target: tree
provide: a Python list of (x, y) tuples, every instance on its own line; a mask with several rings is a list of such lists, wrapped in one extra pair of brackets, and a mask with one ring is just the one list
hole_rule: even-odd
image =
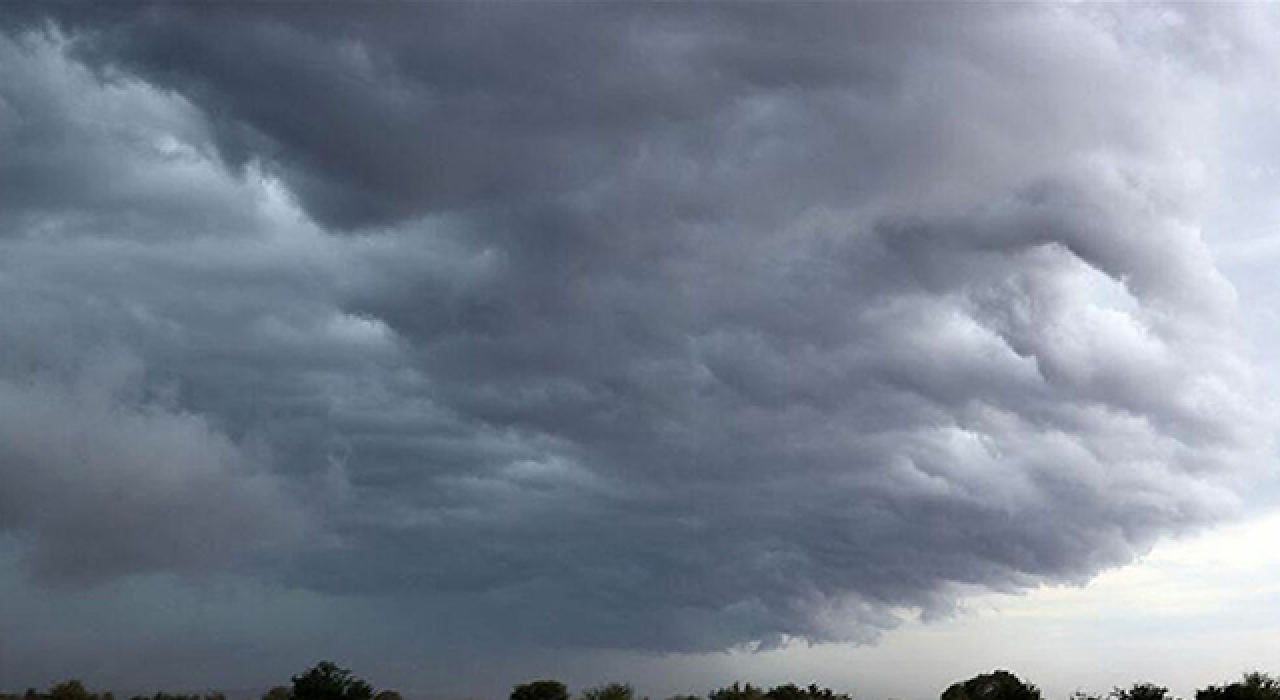
[(374, 696), (373, 700), (403, 700), (401, 694), (394, 690), (384, 690), (379, 692)]
[(261, 700), (292, 700), (292, 691), (289, 687), (283, 686), (274, 686), (264, 693)]
[(1117, 687), (1112, 690), (1109, 696), (1112, 700), (1175, 700), (1169, 694), (1169, 689), (1149, 682), (1135, 683), (1127, 689)]
[(829, 688), (820, 687), (815, 684), (811, 684), (806, 687), (802, 688), (794, 684), (785, 684), (773, 688), (765, 694), (768, 700), (851, 700), (847, 694), (838, 694)]
[(806, 687), (800, 687), (793, 683), (776, 686), (767, 691), (750, 683), (742, 684), (736, 682), (731, 686), (724, 687), (709, 693), (708, 700), (850, 700), (849, 695), (836, 693), (830, 689), (811, 684)]
[(553, 680), (537, 680), (515, 686), (510, 695), (510, 700), (569, 700), (568, 688), (563, 683)]
[(1242, 680), (1219, 686), (1210, 686), (1196, 692), (1195, 700), (1280, 700), (1280, 680), (1262, 672), (1254, 671), (1243, 674)]
[(631, 685), (617, 682), (612, 682), (607, 684), (584, 690), (582, 694), (582, 700), (633, 700), (634, 694), (634, 690)]
[(71, 680), (53, 685), (48, 692), (46, 697), (50, 700), (90, 700), (91, 697), (86, 688), (79, 680)]
[(708, 700), (765, 700), (766, 696), (762, 688), (756, 687), (749, 683), (742, 685), (736, 682), (731, 686), (727, 686), (711, 692), (708, 696)]
[(997, 670), (992, 673), (979, 675), (966, 681), (954, 683), (941, 694), (941, 700), (1042, 700), (1041, 693), (1035, 685), (1021, 681), (1017, 676), (1006, 670)]
[(322, 661), (304, 674), (292, 677), (292, 700), (372, 700), (374, 694), (373, 687), (364, 680), (354, 677), (349, 670), (340, 668), (332, 662)]

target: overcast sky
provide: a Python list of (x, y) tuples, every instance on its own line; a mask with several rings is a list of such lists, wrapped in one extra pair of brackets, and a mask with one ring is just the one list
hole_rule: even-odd
[(251, 696), (326, 657), (417, 698), (503, 697), (514, 681), (554, 675), (580, 686), (620, 678), (656, 696), (743, 680), (823, 682), (867, 700), (932, 698), (950, 681), (1008, 666), (1056, 696), (1149, 678), (1188, 693), (1280, 657), (1280, 528), (1275, 449), (1280, 223), (1280, 10), (1260, 5), (704, 4), (53, 4), (0, 8), (0, 630), (0, 688), (19, 689), (73, 676), (124, 691), (216, 688)]

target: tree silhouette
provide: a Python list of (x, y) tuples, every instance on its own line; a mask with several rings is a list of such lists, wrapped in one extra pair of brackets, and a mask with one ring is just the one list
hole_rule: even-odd
[(341, 668), (329, 661), (322, 661), (304, 674), (292, 677), (292, 700), (372, 700), (374, 692), (372, 686), (364, 680), (354, 677), (349, 670)]
[(613, 682), (607, 684), (588, 689), (582, 692), (582, 700), (633, 700), (634, 694), (634, 690), (632, 685), (618, 682)]
[(1196, 692), (1195, 700), (1280, 700), (1280, 680), (1262, 672), (1254, 671), (1243, 674), (1242, 680), (1219, 686), (1209, 686)]
[(1118, 687), (1113, 689), (1109, 695), (1112, 700), (1174, 700), (1169, 694), (1169, 689), (1149, 682), (1138, 682), (1127, 689)]
[(766, 696), (762, 688), (754, 686), (750, 683), (740, 685), (736, 682), (731, 686), (727, 686), (711, 692), (708, 696), (708, 700), (765, 700)]
[(806, 687), (802, 688), (794, 684), (786, 684), (774, 687), (765, 694), (768, 700), (851, 700), (847, 694), (838, 694), (829, 688), (820, 687), (815, 684), (811, 684)]
[(71, 680), (59, 683), (51, 687), (46, 696), (49, 700), (89, 700), (91, 697), (86, 688), (79, 680)]
[(979, 675), (966, 681), (954, 683), (941, 694), (941, 700), (1042, 700), (1040, 691), (1035, 685), (1021, 681), (1017, 676), (1006, 670), (997, 670), (992, 673)]
[(515, 686), (510, 695), (510, 700), (569, 700), (568, 688), (561, 682), (553, 680), (537, 680)]

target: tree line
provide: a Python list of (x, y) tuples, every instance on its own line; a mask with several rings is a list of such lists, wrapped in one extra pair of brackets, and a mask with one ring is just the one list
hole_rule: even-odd
[[(291, 685), (274, 686), (261, 696), (261, 700), (404, 700), (396, 690), (376, 690), (371, 684), (329, 661), (322, 661), (307, 671), (291, 678)], [(1005, 669), (953, 683), (940, 694), (939, 700), (1044, 700), (1039, 688)], [(515, 685), (507, 700), (650, 700), (637, 697), (631, 684), (615, 682), (584, 689), (575, 699), (565, 684), (556, 680), (535, 680)], [(705, 700), (853, 700), (853, 696), (813, 684), (805, 686), (786, 684), (769, 688), (736, 682), (706, 694)], [(1239, 680), (1206, 687), (1195, 691), (1194, 700), (1280, 700), (1280, 679), (1259, 671), (1245, 672)], [(43, 693), (32, 688), (23, 693), (0, 693), (0, 700), (117, 700), (112, 692), (93, 693), (79, 679), (56, 683)], [(1168, 688), (1151, 682), (1138, 682), (1126, 688), (1117, 687), (1106, 693), (1073, 692), (1067, 700), (1182, 700), (1171, 695)], [(159, 692), (152, 695), (132, 695), (127, 700), (227, 700), (223, 693), (177, 694)], [(704, 700), (703, 695), (673, 695), (666, 700)]]

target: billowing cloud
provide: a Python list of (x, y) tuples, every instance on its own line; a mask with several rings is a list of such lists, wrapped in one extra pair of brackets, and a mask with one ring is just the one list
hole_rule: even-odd
[[(1269, 456), (1264, 406), (1238, 326), (1235, 291), (1217, 268), (1200, 228), (1226, 61), (1247, 62), (1258, 47), (1223, 22), (1219, 39), (1237, 52), (1208, 54), (1176, 8), (1135, 14), (1133, 26), (1096, 7), (852, 5), (793, 6), (413, 5), (409, 6), (114, 6), (10, 20), (0, 133), (27, 146), (0, 176), (24, 184), (5, 199), (0, 281), (31, 320), (0, 322), (37, 359), (12, 365), (0, 396), (70, 414), (69, 426), (114, 415), (124, 432), (75, 432), (127, 466), (97, 470), (103, 483), (157, 469), (203, 492), (215, 474), (226, 501), (248, 508), (270, 499), (238, 475), (245, 446), (261, 445), (264, 468), (312, 526), (280, 559), (243, 565), (242, 573), (328, 594), (389, 597), (451, 639), (706, 651), (751, 642), (870, 640), (910, 612), (945, 613), (963, 591), (1083, 581), (1148, 549), (1157, 539), (1230, 517)], [(87, 408), (30, 396), (25, 382), (45, 351), (77, 336), (130, 349), (153, 378), (173, 385), (173, 412)], [(95, 535), (74, 527), (40, 552), (67, 572)], [(30, 468), (2, 472), (15, 482), (59, 458), (26, 445), (24, 433), (0, 432), (0, 455), (22, 449)], [(148, 569), (152, 544), (125, 527), (114, 573)], [(144, 459), (123, 447), (131, 431), (167, 438)], [(185, 503), (182, 489), (156, 492), (156, 503)], [(159, 521), (145, 503), (118, 516)], [(222, 531), (198, 517), (188, 534)]]
[(215, 431), (204, 419), (156, 404), (129, 400), (129, 367), (118, 363), (86, 369), (70, 386), (43, 379), (0, 383), (0, 531), (14, 533), (29, 555), (28, 567), (41, 578), (54, 583), (100, 582), (127, 573), (155, 572), (206, 573), (222, 568), (248, 547), (281, 539), (300, 523), (270, 478), (256, 470), (250, 454)]

